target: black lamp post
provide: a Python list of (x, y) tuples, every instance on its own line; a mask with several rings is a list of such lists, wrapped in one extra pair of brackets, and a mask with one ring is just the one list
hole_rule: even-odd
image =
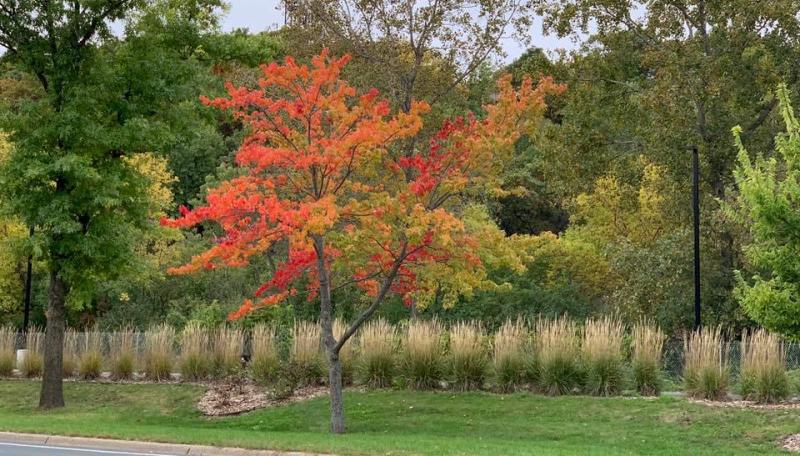
[[(32, 254), (29, 254), (27, 261), (27, 270), (24, 294), (24, 307), (23, 326), (22, 330), (23, 334), (27, 334), (29, 325), (31, 305), (32, 279)], [(32, 238), (34, 234), (34, 227), (30, 226), (30, 237)]]
[(700, 274), (700, 216), (699, 193), (699, 152), (696, 144), (689, 147), (692, 152), (692, 199), (693, 221), (694, 262), (694, 326), (695, 330), (700, 328), (701, 324), (701, 297)]

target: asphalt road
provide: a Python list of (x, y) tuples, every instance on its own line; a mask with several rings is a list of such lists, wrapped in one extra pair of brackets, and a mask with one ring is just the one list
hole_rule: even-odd
[(179, 456), (175, 454), (170, 455), (166, 454), (117, 451), (63, 447), (7, 443), (0, 442), (0, 456)]

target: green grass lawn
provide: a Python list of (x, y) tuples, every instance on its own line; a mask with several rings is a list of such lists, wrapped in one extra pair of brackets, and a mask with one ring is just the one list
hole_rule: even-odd
[(634, 454), (661, 455), (690, 454), (694, 455), (779, 454), (776, 443), (781, 436), (800, 432), (800, 410), (761, 411), (709, 408), (674, 398), (661, 399), (568, 397), (552, 398), (529, 394), (501, 395), (473, 393), (386, 391), (346, 393), (345, 402), (349, 433), (338, 437), (328, 434), (328, 404), (325, 398), (229, 418), (204, 418), (193, 407), (203, 388), (189, 385), (171, 385), (66, 383), (66, 409), (50, 412), (37, 412), (38, 381), (0, 381), (0, 430), (257, 448), (302, 450), (346, 454), (494, 455), (611, 455)]

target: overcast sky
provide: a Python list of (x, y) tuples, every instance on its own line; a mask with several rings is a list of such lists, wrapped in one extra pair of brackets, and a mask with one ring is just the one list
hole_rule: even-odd
[[(245, 28), (253, 32), (276, 29), (283, 25), (284, 18), (280, 0), (228, 0), (231, 8), (223, 22), (223, 27), (226, 31), (238, 28)], [(560, 49), (574, 49), (577, 45), (570, 39), (561, 39), (551, 36), (544, 36), (542, 32), (541, 21), (537, 19), (531, 29), (531, 46), (539, 47), (548, 51), (554, 51)], [(515, 40), (508, 38), (503, 40), (503, 46), (507, 56), (504, 61), (509, 62), (520, 56), (526, 48)], [(122, 24), (112, 24), (112, 29), (121, 32)], [(0, 56), (5, 52), (5, 48), (0, 45)]]
[[(230, 10), (224, 21), (225, 31), (237, 28), (246, 28), (254, 32), (278, 28), (283, 24), (284, 18), (282, 8), (280, 8), (280, 0), (228, 0), (231, 6)], [(532, 45), (551, 51), (562, 48), (571, 49), (576, 46), (568, 39), (559, 40), (555, 37), (542, 36), (541, 21), (537, 21), (531, 29), (532, 37)], [(511, 61), (520, 55), (526, 49), (513, 39), (506, 39), (503, 43), (505, 51), (508, 55), (506, 61)]]

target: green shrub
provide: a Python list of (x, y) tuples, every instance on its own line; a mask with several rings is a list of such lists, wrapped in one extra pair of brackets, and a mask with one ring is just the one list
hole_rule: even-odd
[(692, 397), (713, 400), (721, 400), (726, 398), (728, 389), (729, 377), (728, 355), (729, 349), (727, 342), (725, 342), (720, 327), (714, 328), (704, 328), (687, 336), (684, 341), (684, 369), (683, 374), (686, 393)]
[(359, 359), (357, 364), (356, 373), (359, 383), (374, 388), (383, 388), (391, 386), (395, 370), (395, 354), (397, 346), (397, 337), (395, 328), (382, 319), (378, 319), (367, 322), (360, 330), (358, 337)]
[(584, 330), (583, 342), (581, 347), (585, 372), (585, 387), (588, 393), (595, 395), (608, 396), (619, 394), (622, 389), (622, 384), (624, 379), (622, 346), (624, 333), (622, 324), (613, 318), (605, 317), (604, 318), (587, 320)]
[(436, 388), (441, 382), (443, 369), (442, 348), (441, 340), (443, 332), (440, 324), (435, 320), (424, 321), (416, 320), (409, 323), (406, 329), (403, 344), (403, 352), (400, 365), (403, 378), (408, 387), (423, 390)]
[(583, 374), (580, 363), (580, 346), (575, 323), (567, 317), (561, 317), (554, 320), (541, 319), (537, 321), (534, 342), (534, 353), (538, 370), (538, 388), (545, 393), (551, 395), (558, 395), (569, 394), (580, 389), (583, 383)]
[(274, 383), (279, 372), (280, 365), (280, 361), (277, 343), (277, 335), (274, 327), (263, 323), (259, 323), (253, 328), (251, 340), (251, 357), (249, 366), (252, 378), (259, 383), (264, 384)]
[(198, 381), (206, 379), (209, 375), (211, 366), (209, 347), (209, 338), (208, 331), (196, 321), (190, 321), (184, 328), (181, 334), (181, 350), (179, 363), (182, 379), (188, 381)]
[(136, 342), (138, 334), (134, 330), (127, 328), (121, 328), (118, 332), (114, 333), (110, 341), (110, 348), (109, 352), (111, 372), (112, 378), (119, 380), (124, 380), (132, 378), (135, 370), (136, 358)]
[(11, 326), (0, 326), (0, 377), (8, 377), (12, 376), (16, 359), (16, 355), (15, 351), (16, 347), (16, 330)]
[(171, 377), (171, 371), (175, 338), (175, 331), (170, 325), (162, 324), (150, 328), (145, 334), (144, 365), (144, 372), (146, 377), (151, 380), (156, 381), (169, 380)]
[(500, 328), (495, 335), (493, 343), (493, 349), (492, 364), (495, 381), (498, 389), (503, 392), (512, 392), (524, 383), (526, 375), (526, 357), (525, 349), (527, 333), (523, 320), (519, 319), (514, 322), (507, 320)]
[(308, 366), (295, 362), (289, 361), (280, 364), (276, 379), (271, 385), (270, 391), (274, 399), (280, 400), (288, 398), (293, 395), (297, 388), (308, 385), (309, 379), (309, 375)]
[(481, 389), (485, 382), (489, 362), (484, 331), (479, 323), (471, 322), (472, 323), (462, 322), (453, 326), (450, 331), (450, 347), (448, 359), (449, 368), (453, 378), (453, 384), (456, 389), (464, 391), (469, 390)]
[(631, 363), (634, 385), (639, 393), (646, 396), (655, 396), (660, 393), (662, 384), (660, 368), (665, 337), (660, 328), (644, 319), (634, 326), (632, 334), (632, 359)]
[(244, 336), (241, 329), (223, 326), (219, 326), (214, 333), (212, 348), (212, 372), (215, 378), (224, 378), (235, 374), (241, 370), (241, 359), (243, 351)]
[(284, 370), (290, 372), (292, 376), (298, 378), (296, 383), (300, 386), (320, 384), (322, 382), (324, 362), (323, 361), (321, 347), (321, 333), (320, 326), (316, 323), (304, 321), (296, 321), (292, 330), (292, 341), (287, 365), (283, 367)]
[(744, 398), (763, 403), (774, 403), (786, 399), (790, 394), (790, 383), (786, 372), (785, 359), (782, 343), (778, 337), (762, 329), (751, 332), (746, 331), (742, 334), (741, 349), (740, 380), (741, 393)]

